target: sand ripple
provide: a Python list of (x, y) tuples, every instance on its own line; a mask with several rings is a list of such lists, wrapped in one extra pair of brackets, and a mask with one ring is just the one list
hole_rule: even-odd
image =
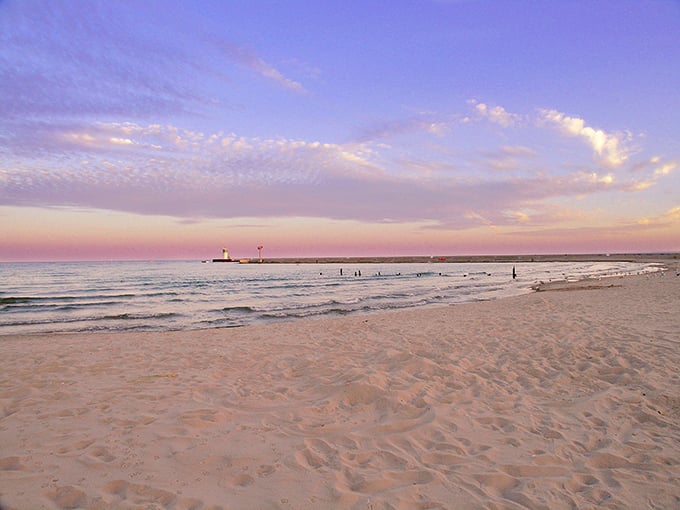
[(56, 335), (45, 337), (9, 337), (0, 339), (0, 353), (5, 363), (0, 378), (0, 497), (4, 508), (143, 508), (196, 510), (238, 508), (345, 508), (368, 509), (457, 508), (493, 509), (534, 508), (680, 508), (680, 409), (679, 342), (680, 278), (648, 276), (590, 285), (572, 292), (543, 292), (497, 302), (236, 329), (155, 334)]

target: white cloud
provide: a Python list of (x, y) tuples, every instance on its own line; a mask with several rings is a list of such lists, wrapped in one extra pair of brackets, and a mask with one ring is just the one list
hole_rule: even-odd
[(427, 132), (434, 135), (438, 136), (442, 136), (448, 133), (449, 127), (447, 123), (441, 122), (437, 122), (435, 123), (430, 123), (426, 128)]
[(127, 138), (111, 137), (109, 140), (112, 144), (117, 145), (134, 145), (134, 143), (131, 139)]
[(475, 105), (475, 109), (478, 114), (479, 115), (491, 121), (504, 127), (510, 127), (520, 122), (522, 117), (520, 115), (511, 113), (507, 111), (501, 106), (489, 106), (484, 103), (478, 103), (475, 101), (470, 101)]
[(557, 126), (561, 132), (569, 136), (581, 137), (589, 144), (601, 162), (613, 167), (620, 167), (628, 158), (628, 152), (623, 144), (629, 139), (630, 135), (619, 133), (607, 133), (600, 129), (595, 129), (586, 125), (584, 119), (568, 116), (556, 110), (548, 110), (544, 109), (539, 111), (541, 119)]
[(610, 173), (603, 176), (600, 176), (595, 173), (594, 172), (593, 176), (597, 182), (605, 184), (613, 184), (614, 182), (614, 176)]
[(673, 161), (668, 163), (667, 163), (655, 169), (654, 174), (656, 176), (668, 175), (669, 174), (678, 167), (678, 163)]

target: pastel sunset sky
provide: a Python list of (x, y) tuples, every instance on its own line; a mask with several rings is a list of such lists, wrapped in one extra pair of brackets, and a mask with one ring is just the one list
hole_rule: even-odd
[(76, 1), (0, 0), (0, 260), (55, 260), (217, 258), (225, 245), (235, 257), (255, 257), (261, 243), (265, 256), (506, 254), (680, 251), (680, 3), (673, 0), (457, 0), (275, 1), (243, 0)]

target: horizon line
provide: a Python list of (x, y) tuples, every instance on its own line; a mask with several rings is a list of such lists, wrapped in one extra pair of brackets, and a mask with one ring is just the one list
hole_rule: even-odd
[[(337, 263), (342, 262), (367, 263), (407, 263), (430, 262), (444, 263), (451, 262), (540, 262), (563, 261), (572, 258), (580, 260), (594, 259), (595, 261), (606, 260), (618, 261), (623, 257), (677, 259), (680, 255), (680, 251), (637, 252), (616, 252), (612, 253), (602, 252), (534, 253), (488, 254), (453, 255), (438, 254), (434, 255), (331, 255), (315, 256), (311, 255), (295, 256), (262, 257), (262, 263)], [(11, 263), (97, 263), (132, 262), (223, 262), (222, 258), (195, 258), (149, 258), (77, 259), (24, 259), (0, 260), (0, 264)], [(229, 261), (237, 264), (241, 260), (247, 260), (251, 263), (260, 263), (259, 257), (239, 257)]]

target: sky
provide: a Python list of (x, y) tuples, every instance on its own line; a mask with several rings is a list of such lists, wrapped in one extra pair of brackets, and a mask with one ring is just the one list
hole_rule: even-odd
[(0, 0), (0, 261), (47, 260), (187, 259), (220, 257), (224, 246), (235, 257), (256, 257), (259, 244), (265, 257), (659, 252), (680, 251), (680, 2), (673, 0), (372, 0), (358, 1), (160, 0), (78, 1)]

